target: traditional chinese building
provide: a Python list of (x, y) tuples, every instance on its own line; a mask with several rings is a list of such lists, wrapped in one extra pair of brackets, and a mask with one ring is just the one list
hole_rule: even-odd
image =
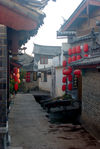
[[(31, 0), (32, 1), (24, 0), (20, 0), (22, 1), (16, 0), (0, 0), (0, 58), (1, 56), (0, 61), (0, 148), (3, 149), (4, 149), (6, 145), (6, 141), (8, 130), (8, 116), (7, 109), (9, 102), (9, 76), (10, 68), (9, 53), (12, 57), (12, 59), (17, 60), (18, 49), (25, 43), (31, 38), (29, 37), (36, 35), (37, 32), (39, 28), (43, 23), (43, 18), (44, 20), (45, 15), (42, 11), (42, 10), (47, 3), (49, 1), (45, 1)], [(16, 62), (12, 60), (12, 62), (11, 60), (12, 65)]]
[[(82, 102), (82, 122), (87, 130), (91, 132), (91, 134), (95, 136), (96, 138), (100, 139), (100, 102), (99, 98), (100, 94), (100, 76), (99, 78), (100, 72), (100, 29), (99, 25), (100, 19), (99, 12), (100, 14), (100, 1), (96, 0), (83, 0), (79, 6), (77, 8), (72, 14), (66, 22), (62, 25), (60, 29), (57, 33), (58, 36), (66, 36), (67, 39), (68, 37), (68, 42), (70, 46), (67, 50), (67, 56), (66, 58), (67, 66), (64, 68), (68, 70), (64, 70), (65, 75), (70, 75), (67, 73), (71, 73), (72, 77), (72, 81), (68, 80), (66, 85), (65, 85), (63, 89), (68, 91), (66, 92), (69, 93), (76, 98), (80, 99)], [(72, 69), (72, 73), (69, 69), (69, 65)]]

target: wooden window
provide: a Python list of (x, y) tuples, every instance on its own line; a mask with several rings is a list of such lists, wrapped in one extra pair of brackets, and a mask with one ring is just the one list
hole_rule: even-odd
[(48, 57), (41, 57), (40, 60), (40, 64), (48, 64)]

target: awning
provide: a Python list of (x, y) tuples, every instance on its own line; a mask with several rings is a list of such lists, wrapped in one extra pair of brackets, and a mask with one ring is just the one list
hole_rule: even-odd
[(32, 6), (28, 8), (28, 4), (26, 8), (25, 1), (23, 1), (23, 5), (22, 5), (15, 0), (11, 1), (12, 0), (0, 0), (0, 24), (2, 24), (9, 27), (14, 29), (17, 30), (30, 30), (35, 29), (43, 23), (43, 19), (45, 16), (45, 14), (41, 11), (39, 5), (38, 7)]

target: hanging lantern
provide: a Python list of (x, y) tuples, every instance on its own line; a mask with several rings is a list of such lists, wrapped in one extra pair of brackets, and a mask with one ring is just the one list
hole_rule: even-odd
[(80, 60), (81, 58), (80, 54), (79, 56), (78, 54), (76, 57), (76, 60)]
[(62, 85), (62, 91), (65, 91), (66, 89), (66, 85)]
[(80, 77), (81, 73), (81, 70), (78, 69), (74, 71), (74, 75), (79, 75)]
[(68, 86), (68, 90), (72, 90), (72, 83), (69, 83)]
[(18, 89), (18, 84), (16, 82), (14, 86), (15, 91), (19, 90)]
[(76, 75), (77, 78), (81, 77), (79, 76), (81, 75)]
[(19, 68), (17, 68), (18, 74), (19, 72)]
[(62, 82), (65, 83), (66, 83), (66, 79), (67, 77), (66, 76), (62, 78)]
[(67, 61), (65, 59), (63, 62), (63, 67), (66, 67), (67, 63)]
[(72, 55), (72, 49), (69, 49), (68, 51), (68, 55)]
[(17, 67), (14, 67), (13, 71), (16, 75), (18, 72), (18, 71)]
[(20, 74), (18, 72), (17, 75), (16, 75), (18, 79), (20, 78)]
[(26, 82), (30, 82), (30, 78), (26, 78)]
[(88, 54), (84, 54), (84, 57), (88, 57)]
[(75, 54), (76, 52), (76, 47), (73, 47), (72, 50), (72, 54)]
[(72, 56), (72, 62), (76, 61), (76, 56)]
[(82, 47), (78, 46), (76, 48), (76, 53), (81, 53), (81, 48)]
[(68, 66), (68, 68), (72, 73), (72, 67), (70, 66)]
[(69, 75), (68, 77), (68, 81), (70, 81), (71, 83), (72, 79), (72, 75)]
[(65, 69), (65, 75), (70, 75), (71, 74), (71, 70), (67, 69), (66, 71)]
[(83, 50), (85, 51), (83, 52), (88, 52), (89, 46), (88, 48), (88, 44), (84, 44)]
[(18, 84), (20, 84), (20, 79), (18, 79)]
[(68, 63), (69, 65), (72, 61), (72, 58), (70, 56), (68, 59)]
[(65, 68), (62, 70), (62, 74), (65, 75), (66, 75), (65, 72), (66, 69)]
[(14, 76), (14, 81), (17, 82), (18, 82), (18, 80), (17, 76)]

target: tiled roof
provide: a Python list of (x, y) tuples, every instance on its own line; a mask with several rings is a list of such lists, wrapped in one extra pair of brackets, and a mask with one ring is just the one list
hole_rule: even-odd
[(33, 54), (34, 53), (35, 54), (48, 55), (55, 56), (61, 54), (61, 47), (59, 46), (47, 46), (34, 44)]
[(85, 58), (83, 58), (75, 62), (72, 62), (71, 65), (73, 66), (77, 66), (90, 65), (100, 64), (100, 55), (98, 56), (93, 56)]

